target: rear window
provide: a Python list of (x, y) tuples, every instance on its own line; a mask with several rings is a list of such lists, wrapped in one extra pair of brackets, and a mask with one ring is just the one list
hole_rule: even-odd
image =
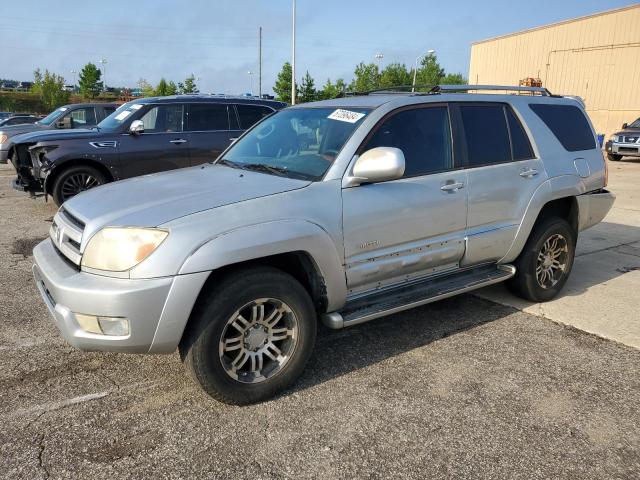
[(547, 126), (567, 151), (579, 151), (592, 149), (596, 148), (595, 139), (587, 120), (581, 109), (575, 106), (569, 105), (530, 104), (530, 107)]
[(532, 148), (528, 138), (520, 122), (510, 108), (506, 108), (507, 119), (510, 133), (511, 141), (512, 153), (514, 161), (521, 160), (525, 160), (534, 158), (534, 156)]
[(511, 161), (511, 150), (509, 138), (509, 133), (503, 107), (502, 105), (465, 105), (460, 107), (460, 111), (464, 127), (464, 133), (467, 149), (468, 166), (473, 167)]
[(204, 103), (202, 104), (190, 104), (188, 116), (188, 129), (191, 131), (201, 131), (230, 130), (228, 106), (226, 104)]
[(270, 115), (273, 111), (272, 109), (264, 106), (254, 105), (247, 105), (239, 104), (235, 106), (238, 107), (237, 108), (241, 126), (242, 129), (247, 129), (252, 126), (260, 120), (266, 116)]

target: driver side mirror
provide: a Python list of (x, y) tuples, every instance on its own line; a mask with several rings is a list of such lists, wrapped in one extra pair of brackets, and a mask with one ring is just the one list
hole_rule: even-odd
[(133, 135), (138, 135), (144, 133), (145, 127), (144, 129), (144, 124), (142, 120), (135, 120), (130, 124), (129, 128), (129, 132)]
[(353, 167), (353, 171), (352, 176), (348, 177), (348, 186), (355, 186), (366, 183), (372, 183), (381, 182), (399, 179), (404, 175), (405, 167), (405, 158), (402, 150), (392, 147), (376, 147), (365, 152), (357, 159)]
[(628, 124), (627, 123), (623, 123), (622, 125), (622, 129), (626, 129), (628, 126)]

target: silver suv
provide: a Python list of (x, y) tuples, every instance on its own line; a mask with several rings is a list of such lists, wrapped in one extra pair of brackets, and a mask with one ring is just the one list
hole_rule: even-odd
[(330, 328), (340, 329), (505, 280), (519, 296), (534, 301), (552, 300), (562, 288), (572, 268), (578, 232), (601, 221), (615, 201), (607, 186), (606, 164), (582, 105), (574, 99), (555, 96), (540, 88), (483, 86), (482, 90), (515, 90), (522, 95), (464, 93), (469, 87), (442, 86), (421, 94), (380, 93), (300, 105), (277, 112), (248, 131), (211, 164), (123, 181), (80, 194), (64, 204), (54, 218), (49, 238), (35, 247), (34, 275), (40, 292), (65, 340), (80, 349), (143, 353), (173, 353), (177, 347), (184, 362), (206, 392), (220, 400), (238, 405), (263, 400), (286, 388), (301, 374), (314, 346), (318, 317)]

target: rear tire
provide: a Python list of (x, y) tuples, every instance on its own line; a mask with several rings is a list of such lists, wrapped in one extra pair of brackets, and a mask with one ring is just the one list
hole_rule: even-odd
[(622, 155), (608, 153), (607, 156), (609, 160), (614, 161), (619, 161), (622, 159)]
[(508, 288), (516, 295), (533, 302), (546, 302), (557, 296), (566, 282), (571, 271), (574, 259), (577, 235), (566, 220), (556, 217), (551, 217), (542, 221), (535, 226), (522, 252), (514, 264), (516, 268), (516, 275), (507, 282)]
[(103, 173), (93, 167), (85, 165), (78, 165), (66, 169), (59, 174), (55, 180), (51, 191), (55, 203), (59, 206), (67, 200), (82, 192), (107, 183), (107, 179)]
[(217, 400), (230, 404), (245, 405), (271, 398), (289, 386), (301, 375), (314, 347), (317, 329), (316, 313), (310, 296), (301, 284), (291, 276), (277, 269), (266, 267), (256, 267), (232, 273), (224, 278), (200, 298), (179, 347), (180, 354), (186, 367), (205, 392)]

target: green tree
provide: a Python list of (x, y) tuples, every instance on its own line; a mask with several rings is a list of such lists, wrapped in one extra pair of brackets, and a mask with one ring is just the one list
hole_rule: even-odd
[(318, 93), (318, 97), (323, 100), (328, 99), (332, 99), (337, 98), (342, 95), (345, 89), (346, 89), (346, 85), (343, 79), (339, 79), (333, 84), (329, 78), (327, 81), (320, 91)]
[(44, 106), (47, 110), (53, 110), (58, 107), (69, 102), (70, 93), (64, 90), (64, 86), (65, 82), (63, 77), (54, 73), (51, 73), (46, 69), (43, 75), (38, 68), (34, 72), (34, 82), (31, 91), (39, 96)]
[(300, 103), (315, 101), (317, 97), (317, 92), (315, 88), (315, 84), (314, 80), (307, 71), (305, 75), (302, 80), (300, 91)]
[(178, 91), (178, 88), (174, 81), (169, 81), (167, 85), (167, 95), (177, 95)]
[[(277, 77), (275, 85), (273, 89), (276, 94), (276, 98), (281, 101), (288, 103), (291, 103), (292, 77), (292, 68), (289, 62), (286, 61)], [(297, 92), (296, 96), (299, 94)]]
[(196, 79), (193, 73), (190, 76), (186, 78), (184, 82), (178, 82), (178, 93), (183, 94), (195, 94), (199, 93), (196, 83)]
[(80, 92), (83, 97), (89, 99), (93, 99), (99, 94), (102, 89), (102, 83), (100, 80), (102, 73), (93, 63), (87, 63), (79, 73), (79, 79), (78, 83)]
[[(438, 62), (435, 53), (432, 53), (427, 55), (422, 59), (421, 64), (417, 71), (416, 82), (417, 85), (423, 85), (432, 86), (440, 84), (445, 76), (445, 72)], [(412, 76), (413, 72), (411, 72)]]
[(468, 82), (467, 78), (462, 75), (464, 74), (458, 73), (449, 73), (444, 76), (441, 82), (445, 85), (466, 85)]
[(385, 88), (389, 87), (410, 85), (412, 81), (411, 73), (407, 69), (405, 64), (393, 63), (386, 66), (381, 72), (379, 84), (380, 88)]
[(375, 63), (365, 64), (362, 62), (356, 66), (354, 73), (354, 78), (350, 85), (350, 89), (355, 92), (365, 92), (379, 88), (380, 76), (378, 67)]
[(168, 85), (167, 81), (163, 78), (161, 78), (156, 88), (155, 89), (155, 96), (166, 96), (168, 95), (167, 90), (168, 92)]
[(155, 90), (151, 84), (145, 79), (141, 77), (137, 83), (138, 87), (140, 90), (143, 97), (151, 97), (155, 95)]

